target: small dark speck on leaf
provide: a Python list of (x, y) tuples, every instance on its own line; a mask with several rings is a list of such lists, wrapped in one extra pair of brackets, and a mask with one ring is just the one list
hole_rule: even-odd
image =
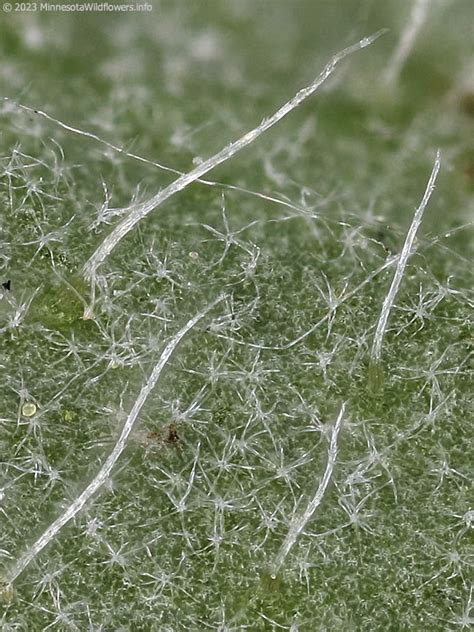
[(7, 281), (2, 283), (1, 285), (4, 290), (6, 290), (10, 291), (11, 289), (11, 280), (7, 280)]
[(474, 117), (474, 91), (468, 92), (463, 95), (460, 100), (460, 106), (463, 112), (469, 116)]
[(466, 166), (464, 170), (465, 175), (470, 179), (468, 180), (474, 181), (474, 161), (473, 161), (466, 165)]

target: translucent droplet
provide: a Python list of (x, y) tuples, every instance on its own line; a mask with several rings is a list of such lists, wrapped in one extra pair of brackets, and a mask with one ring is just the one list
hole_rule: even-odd
[(32, 402), (27, 402), (22, 405), (21, 411), (22, 415), (26, 417), (31, 417), (35, 415), (37, 411), (37, 406)]

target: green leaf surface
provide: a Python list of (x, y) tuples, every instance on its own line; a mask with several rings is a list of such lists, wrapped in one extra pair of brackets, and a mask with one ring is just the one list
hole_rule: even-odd
[[(473, 148), (472, 7), (468, 0), (413, 1), (239, 0), (149, 3), (150, 10), (115, 10), (118, 3), (72, 11), (45, 4), (12, 4), (0, 17), (0, 283), (0, 630), (205, 631), (468, 630), (473, 623), (472, 370), (472, 241), (474, 154)], [(141, 204), (270, 117), (322, 71), (335, 54), (385, 27), (389, 32), (341, 61), (318, 91), (245, 148), (166, 200), (135, 225), (88, 276), (84, 267), (106, 238)], [(390, 308), (379, 360), (373, 354), (374, 335), (411, 224), (426, 187), (439, 148), (441, 168)], [(292, 533), (296, 536), (283, 556), (280, 552)], [(84, 489), (93, 491), (79, 508)]]

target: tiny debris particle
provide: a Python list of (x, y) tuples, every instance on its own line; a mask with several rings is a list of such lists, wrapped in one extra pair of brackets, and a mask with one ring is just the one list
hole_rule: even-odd
[(3, 577), (0, 577), (0, 600), (5, 603), (9, 603), (13, 600), (14, 596), (14, 590), (12, 584), (7, 582)]
[(152, 431), (148, 433), (147, 432), (146, 439), (153, 442), (156, 442), (160, 440), (160, 433), (156, 431)]
[(190, 251), (189, 253), (189, 257), (194, 260), (198, 259), (199, 257), (199, 253), (195, 251)]
[(73, 411), (69, 410), (65, 410), (63, 414), (63, 417), (64, 421), (69, 423), (73, 421), (76, 418), (77, 414)]
[(177, 433), (177, 428), (175, 424), (171, 422), (168, 427), (168, 433), (166, 438), (165, 441), (169, 443), (175, 443), (179, 441), (179, 437)]
[(37, 411), (37, 409), (36, 405), (32, 402), (27, 402), (22, 405), (21, 411), (22, 415), (26, 417), (31, 417), (35, 415)]

